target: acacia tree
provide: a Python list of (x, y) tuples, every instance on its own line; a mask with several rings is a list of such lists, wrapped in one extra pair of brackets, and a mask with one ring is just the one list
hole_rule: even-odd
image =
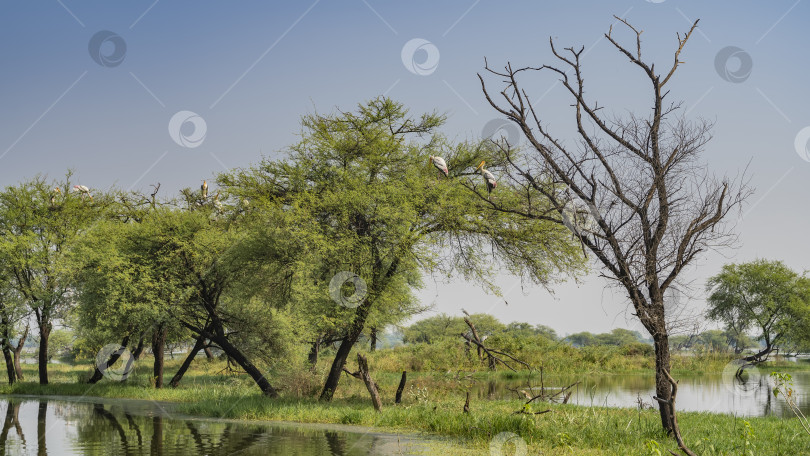
[[(173, 296), (182, 292), (158, 273), (159, 259), (153, 256), (153, 252), (139, 250), (138, 239), (142, 226), (139, 222), (117, 220), (100, 222), (85, 232), (71, 249), (71, 258), (74, 265), (73, 283), (76, 290), (76, 299), (79, 304), (75, 312), (82, 343), (85, 347), (96, 350), (111, 342), (120, 342), (120, 347), (125, 348), (131, 347), (132, 357), (137, 358), (142, 350), (146, 338), (160, 336), (172, 329), (172, 336), (183, 332), (167, 318), (167, 308)], [(155, 386), (160, 388), (163, 368), (162, 348), (153, 344)], [(103, 369), (96, 368), (89, 382), (96, 383), (103, 377)], [(112, 353), (107, 363), (109, 367), (122, 355), (119, 350)]]
[[(474, 188), (477, 194), (495, 210), (567, 226), (584, 251), (593, 255), (602, 269), (602, 275), (626, 291), (637, 316), (654, 341), (655, 353), (656, 393), (662, 426), (669, 433), (674, 433), (681, 449), (686, 449), (678, 433), (672, 396), (676, 386), (671, 377), (665, 293), (675, 285), (680, 273), (701, 253), (711, 248), (729, 245), (734, 239), (730, 224), (723, 222), (731, 211), (738, 208), (749, 192), (743, 183), (711, 175), (700, 161), (700, 155), (710, 138), (711, 123), (705, 120), (689, 121), (680, 114), (681, 103), (668, 101), (668, 85), (681, 64), (680, 55), (697, 25), (697, 20), (685, 35), (679, 35), (673, 63), (662, 74), (641, 54), (641, 31), (619, 18), (634, 39), (633, 47), (626, 47), (615, 40), (612, 28), (604, 35), (608, 42), (642, 74), (648, 86), (650, 112), (611, 114), (587, 93), (583, 71), (583, 47), (560, 50), (550, 38), (550, 48), (557, 63), (533, 67), (514, 68), (508, 63), (501, 72), (486, 66), (488, 73), (504, 81), (503, 89), (493, 94), (480, 74), (483, 92), (493, 108), (518, 126), (528, 141), (528, 152), (523, 153), (503, 141), (496, 141), (495, 158), (504, 165), (494, 169), (521, 191), (521, 200), (491, 198)], [(522, 85), (530, 75), (550, 74), (557, 79), (571, 100), (575, 141), (565, 141), (552, 131), (549, 118), (536, 108)], [(551, 208), (539, 205), (541, 201), (551, 202)]]
[(810, 307), (810, 279), (795, 272), (779, 261), (770, 261), (762, 259), (748, 263), (724, 265), (720, 273), (710, 278), (707, 283), (707, 290), (710, 294), (707, 301), (709, 306), (707, 318), (722, 322), (731, 333), (744, 335), (750, 330), (756, 330), (756, 337), (764, 342), (765, 346), (762, 350), (744, 358), (747, 363), (756, 364), (767, 360), (769, 354), (784, 343), (800, 341), (809, 330), (807, 317)]
[(108, 196), (101, 194), (92, 195), (84, 192), (71, 192), (71, 176), (70, 172), (61, 182), (49, 182), (40, 176), (14, 186), (10, 186), (0, 193), (0, 241), (14, 290), (31, 310), (37, 324), (39, 343), (38, 365), (40, 384), (48, 384), (48, 341), (55, 322), (71, 305), (71, 290), (69, 280), (69, 266), (66, 262), (66, 254), (71, 244), (83, 230), (102, 217), (110, 203)]
[[(404, 287), (418, 287), (423, 270), (455, 270), (483, 281), (499, 263), (513, 270), (527, 271), (536, 281), (547, 282), (561, 273), (574, 273), (582, 263), (575, 246), (561, 228), (543, 223), (528, 224), (505, 213), (481, 212), (479, 203), (453, 177), (473, 170), (480, 153), (476, 148), (449, 145), (437, 131), (445, 119), (436, 113), (412, 117), (402, 105), (384, 97), (360, 105), (356, 112), (340, 112), (334, 115), (311, 115), (303, 118), (303, 141), (291, 147), (287, 159), (262, 161), (258, 166), (220, 176), (218, 182), (231, 194), (250, 199), (250, 204), (277, 208), (274, 217), (284, 217), (291, 236), (299, 242), (301, 262), (324, 266), (311, 277), (321, 296), (327, 297), (329, 284), (338, 272), (347, 271), (360, 277), (365, 288), (352, 309), (332, 304), (333, 314), (343, 319), (339, 333), (343, 335), (320, 396), (321, 400), (331, 401), (349, 354), (374, 312), (384, 312), (406, 301), (395, 299)], [(430, 155), (442, 156), (448, 161), (450, 178), (441, 175), (427, 162)], [(443, 253), (456, 249), (452, 258), (443, 258)]]

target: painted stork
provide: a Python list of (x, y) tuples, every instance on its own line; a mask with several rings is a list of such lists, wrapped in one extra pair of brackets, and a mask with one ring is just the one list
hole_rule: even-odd
[(92, 200), (93, 197), (88, 187), (83, 185), (74, 185), (73, 188), (75, 192), (80, 192), (83, 200), (85, 197), (89, 197)]
[(485, 161), (482, 161), (475, 170), (478, 172), (484, 177), (487, 187), (488, 193), (491, 193), (493, 189), (497, 186), (497, 182), (493, 174), (489, 171), (484, 168)]
[(203, 183), (200, 188), (201, 188), (201, 192), (202, 196), (203, 199), (207, 199), (208, 193), (208, 185), (206, 181), (204, 179)]
[(219, 214), (223, 213), (223, 206), (219, 199), (219, 197), (220, 193), (218, 191), (215, 195), (213, 204)]
[(55, 205), (57, 195), (61, 195), (61, 190), (59, 187), (55, 187), (52, 191), (52, 195), (50, 199), (50, 203), (52, 207), (53, 206)]
[(436, 156), (430, 155), (429, 159), (429, 163), (431, 163), (440, 171), (446, 176), (444, 177), (449, 177), (449, 171), (446, 163), (444, 159), (440, 157)]

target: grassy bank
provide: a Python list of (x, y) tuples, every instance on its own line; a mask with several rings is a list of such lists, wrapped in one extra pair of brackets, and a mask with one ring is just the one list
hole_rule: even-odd
[[(622, 409), (538, 403), (525, 410), (528, 414), (513, 413), (522, 409), (523, 401), (473, 399), (470, 414), (462, 413), (463, 392), (475, 380), (462, 375), (442, 373), (410, 374), (408, 387), (400, 405), (393, 404), (393, 395), (399, 376), (392, 372), (378, 372), (375, 376), (383, 395), (384, 407), (381, 413), (374, 413), (362, 382), (344, 376), (333, 403), (323, 404), (312, 398), (312, 390), (316, 389), (321, 372), (280, 372), (275, 380), (283, 395), (282, 399), (271, 399), (261, 396), (250, 380), (243, 375), (227, 373), (223, 362), (197, 360), (179, 388), (156, 390), (150, 387), (149, 360), (143, 360), (125, 384), (105, 380), (95, 385), (77, 383), (78, 379), (86, 377), (90, 369), (88, 364), (73, 365), (57, 364), (50, 366), (51, 384), (43, 386), (30, 382), (0, 386), (0, 394), (64, 395), (144, 399), (175, 402), (177, 412), (213, 417), (253, 420), (275, 420), (362, 425), (389, 431), (413, 432), (452, 437), (452, 442), (440, 449), (443, 454), (487, 454), (490, 443), (501, 432), (516, 433), (528, 444), (529, 454), (625, 455), (630, 454), (655, 454), (657, 445), (665, 455), (665, 449), (674, 449), (674, 443), (660, 432), (657, 410)], [(754, 418), (742, 419), (727, 415), (702, 413), (681, 413), (679, 417), (687, 443), (695, 447), (700, 455), (738, 455), (751, 448), (756, 455), (787, 455), (804, 454), (810, 445), (810, 436), (805, 435), (796, 419)], [(480, 380), (515, 376), (504, 372), (475, 374)], [(36, 380), (35, 366), (25, 366), (27, 380)], [(168, 361), (167, 373), (172, 374), (181, 360)], [(533, 412), (551, 410), (538, 416)]]

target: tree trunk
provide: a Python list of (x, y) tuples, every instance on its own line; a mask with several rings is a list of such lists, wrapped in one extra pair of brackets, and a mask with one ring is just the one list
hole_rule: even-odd
[(351, 327), (346, 337), (342, 340), (334, 359), (328, 376), (321, 394), (319, 400), (330, 402), (339, 383), (340, 377), (350, 352), (352, 348), (357, 341), (362, 330), (371, 305), (371, 300), (366, 300), (363, 304), (358, 307)]
[(395, 399), (395, 403), (397, 404), (401, 403), (401, 398), (405, 387), (407, 374), (406, 376), (406, 371), (403, 371), (402, 374), (400, 382), (396, 391)]
[(124, 370), (124, 375), (122, 381), (126, 381), (129, 375), (132, 371), (135, 360), (139, 359), (144, 349), (144, 339), (143, 334), (139, 340), (138, 344), (135, 348), (130, 357), (127, 361)]
[(265, 395), (274, 398), (278, 397), (278, 393), (272, 386), (260, 370), (253, 365), (244, 354), (233, 345), (222, 335), (220, 329), (219, 334), (202, 334), (210, 339), (226, 353), (228, 357), (242, 367), (245, 371), (257, 384)]
[(773, 344), (766, 344), (765, 348), (759, 352), (742, 359), (748, 363), (755, 364), (760, 363), (766, 361), (768, 356), (774, 349)]
[(170, 382), (170, 387), (176, 388), (177, 386), (199, 351), (204, 348), (205, 344), (205, 336), (199, 336), (196, 340), (194, 345), (180, 367), (176, 373), (172, 378)]
[(143, 352), (145, 346), (145, 342), (143, 334), (139, 340), (138, 344), (135, 349), (132, 353), (132, 359), (135, 360), (141, 359), (140, 358)]
[(39, 383), (43, 385), (48, 384), (48, 342), (52, 327), (51, 321), (42, 320), (39, 325), (39, 333), (40, 337), (39, 344), (38, 363)]
[(166, 339), (168, 329), (165, 324), (161, 324), (154, 330), (152, 337), (152, 350), (154, 358), (153, 377), (155, 381), (154, 386), (157, 389), (162, 388), (163, 384), (164, 362), (164, 355)]
[(320, 348), (321, 339), (319, 337), (316, 341), (312, 342), (310, 350), (308, 356), (308, 361), (310, 365), (314, 367), (317, 364)]
[(375, 328), (371, 328), (370, 337), (370, 352), (374, 352), (376, 350), (377, 342), (377, 329)]
[(14, 383), (16, 379), (16, 373), (14, 365), (14, 361), (12, 357), (11, 351), (9, 347), (9, 343), (8, 339), (4, 339), (2, 343), (2, 349), (7, 369), (8, 381), (10, 385)]
[(382, 405), (376, 383), (371, 378), (368, 366), (367, 360), (361, 353), (357, 353), (359, 375), (364, 382), (371, 397), (373, 406), (377, 412), (381, 411)]
[(16, 346), (13, 347), (14, 362), (14, 366), (16, 374), (17, 379), (20, 381), (24, 380), (23, 372), (21, 366), (21, 362), (20, 360), (22, 351), (29, 332), (29, 327), (27, 324), (23, 333), (19, 339)]
[(672, 419), (674, 412), (668, 402), (671, 397), (671, 386), (667, 376), (670, 369), (670, 357), (668, 337), (665, 328), (653, 334), (655, 353), (656, 393), (656, 397), (663, 401), (658, 401), (661, 420), (663, 429), (670, 435), (674, 430), (674, 424)]
[[(120, 358), (128, 344), (129, 336), (130, 335), (126, 335), (122, 341), (119, 349), (112, 353), (104, 365), (104, 369), (100, 369), (98, 365), (96, 365), (94, 372), (90, 379), (88, 380), (88, 384), (94, 384), (101, 380), (104, 376), (104, 372), (111, 366), (115, 364)], [(125, 370), (124, 373), (124, 377), (129, 372)]]
[(206, 357), (207, 361), (212, 361), (214, 360), (214, 356), (210, 348), (207, 343), (203, 345), (203, 350)]

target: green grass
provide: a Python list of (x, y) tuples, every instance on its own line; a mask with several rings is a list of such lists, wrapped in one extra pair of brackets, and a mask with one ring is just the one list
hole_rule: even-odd
[[(395, 372), (377, 372), (374, 376), (382, 391), (384, 406), (382, 413), (374, 412), (362, 382), (344, 376), (333, 402), (325, 404), (315, 400), (324, 370), (276, 372), (274, 383), (281, 389), (282, 399), (272, 399), (262, 396), (246, 375), (224, 373), (224, 362), (197, 360), (178, 388), (152, 389), (150, 382), (150, 360), (141, 360), (134, 374), (125, 384), (104, 380), (94, 386), (76, 382), (90, 374), (90, 364), (55, 364), (49, 366), (51, 385), (39, 385), (30, 381), (36, 379), (36, 366), (25, 365), (26, 382), (1, 386), (0, 394), (60, 395), (144, 399), (174, 402), (176, 412), (203, 416), (250, 420), (278, 420), (314, 423), (334, 423), (369, 426), (382, 430), (452, 437), (451, 441), (440, 445), (436, 451), (445, 454), (487, 454), (491, 440), (501, 432), (516, 433), (528, 444), (529, 454), (623, 455), (654, 454), (647, 447), (660, 444), (664, 455), (667, 449), (675, 449), (674, 442), (661, 433), (658, 411), (537, 403), (529, 411), (552, 410), (542, 415), (513, 414), (524, 404), (518, 400), (472, 400), (470, 414), (463, 414), (464, 391), (470, 380), (456, 379), (456, 373), (409, 373), (409, 386), (401, 404), (395, 405), (392, 398), (400, 375)], [(810, 446), (810, 436), (804, 434), (797, 420), (768, 417), (740, 419), (729, 415), (683, 412), (679, 417), (685, 440), (701, 455), (742, 455), (747, 440), (757, 455), (788, 455), (805, 454)], [(476, 372), (478, 380), (497, 378), (520, 378), (527, 374)], [(175, 358), (166, 365), (167, 381), (175, 371), (181, 360)], [(745, 437), (746, 421), (751, 425), (753, 436)]]

